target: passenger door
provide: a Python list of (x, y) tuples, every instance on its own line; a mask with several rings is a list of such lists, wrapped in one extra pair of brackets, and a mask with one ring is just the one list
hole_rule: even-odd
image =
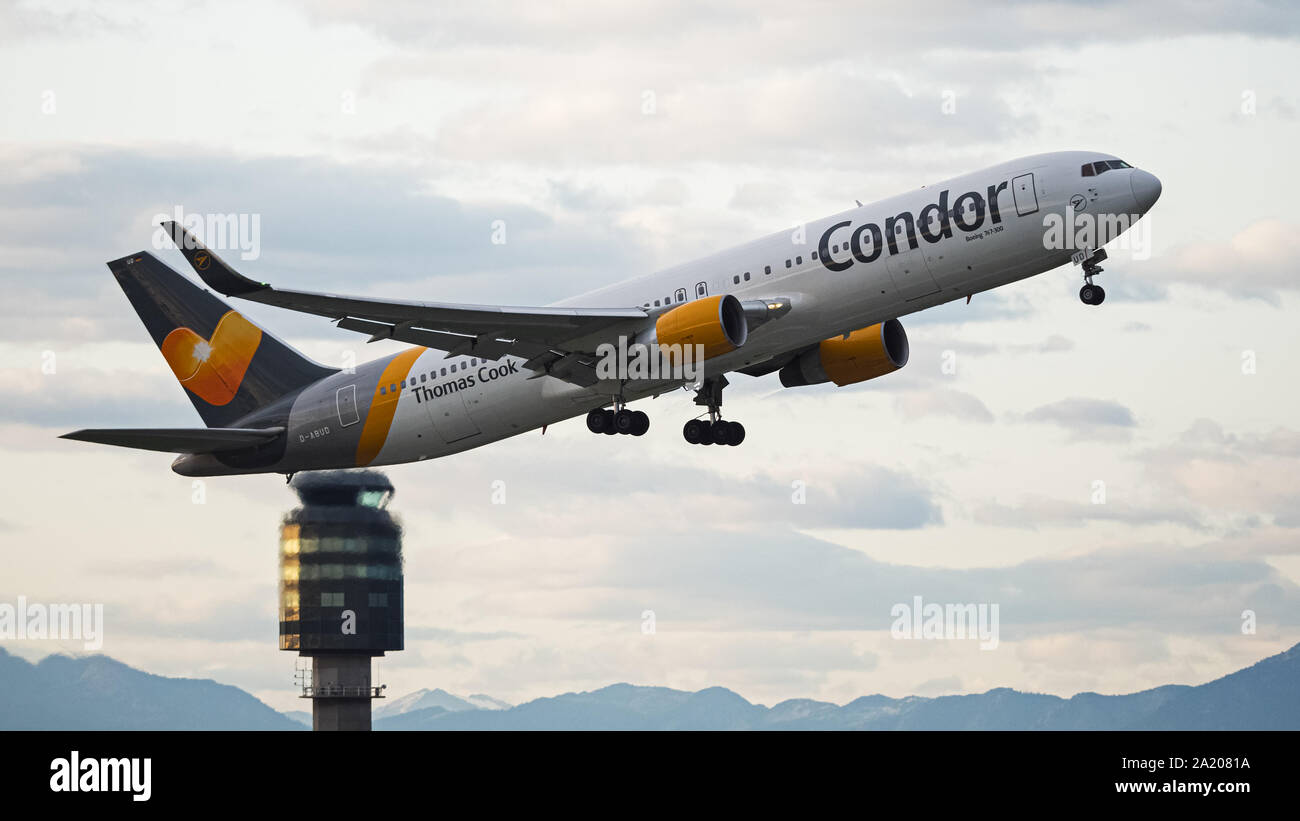
[(1033, 173), (1026, 173), (1012, 179), (1012, 189), (1018, 216), (1025, 216), (1037, 212), (1039, 208)]
[(338, 389), (336, 393), (336, 409), (341, 427), (347, 427), (360, 421), (356, 398), (356, 384), (351, 384)]

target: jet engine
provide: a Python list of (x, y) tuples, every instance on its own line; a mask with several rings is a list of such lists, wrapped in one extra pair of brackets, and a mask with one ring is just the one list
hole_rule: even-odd
[(829, 338), (801, 354), (781, 368), (779, 376), (783, 386), (790, 387), (823, 383), (829, 381), (839, 386), (849, 385), (875, 378), (899, 369), (907, 363), (909, 355), (909, 344), (903, 327), (897, 319), (891, 319), (845, 335)]
[(687, 345), (702, 345), (705, 359), (727, 353), (742, 346), (747, 338), (749, 326), (744, 307), (735, 296), (727, 294), (690, 301), (666, 312), (656, 320), (652, 338), (644, 341), (657, 342), (660, 346)]

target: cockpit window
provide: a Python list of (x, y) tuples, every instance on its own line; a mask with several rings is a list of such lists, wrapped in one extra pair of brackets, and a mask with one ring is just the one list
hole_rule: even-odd
[(1081, 169), (1081, 176), (1093, 176), (1100, 175), (1108, 170), (1115, 169), (1132, 168), (1129, 164), (1121, 160), (1102, 160), (1088, 164), (1084, 164)]

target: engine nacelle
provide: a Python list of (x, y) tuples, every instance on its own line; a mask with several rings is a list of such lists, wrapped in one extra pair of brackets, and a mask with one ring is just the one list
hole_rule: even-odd
[(662, 346), (680, 345), (685, 346), (702, 345), (704, 359), (727, 353), (741, 347), (747, 339), (748, 324), (744, 308), (735, 296), (727, 294), (694, 300), (667, 311), (657, 319), (652, 334), (640, 341), (655, 342)]
[(823, 383), (829, 381), (840, 387), (875, 378), (900, 369), (908, 362), (909, 346), (905, 331), (898, 319), (891, 319), (853, 332), (846, 337), (839, 336), (824, 340), (815, 348), (805, 352), (780, 369), (780, 380), (783, 386), (790, 387)]

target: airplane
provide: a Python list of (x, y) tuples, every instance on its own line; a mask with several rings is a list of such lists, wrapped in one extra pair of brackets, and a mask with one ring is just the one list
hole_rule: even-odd
[[(583, 415), (591, 433), (642, 436), (650, 427), (647, 413), (628, 407), (634, 401), (692, 387), (702, 412), (685, 423), (682, 436), (690, 444), (736, 446), (746, 438), (743, 424), (721, 418), (722, 394), (730, 373), (758, 377), (776, 373), (785, 388), (817, 384), (852, 385), (896, 371), (908, 362), (909, 346), (900, 317), (1074, 263), (1084, 276), (1079, 298), (1087, 305), (1101, 305), (1105, 290), (1094, 282), (1108, 243), (1150, 210), (1163, 190), (1157, 177), (1106, 153), (1064, 150), (1024, 157), (852, 209), (694, 261), (614, 284), (541, 308), (397, 301), (280, 289), (241, 275), (176, 221), (162, 223), (203, 284), (222, 295), (325, 317), (346, 330), (413, 346), (353, 368), (336, 369), (313, 362), (145, 250), (110, 262), (109, 267), (207, 427), (78, 430), (61, 438), (178, 454), (171, 469), (184, 476), (278, 473), (398, 464), (448, 456)], [(642, 370), (603, 367), (615, 346), (622, 352), (663, 348), (671, 365), (697, 367)], [(1052, 242), (1050, 225), (1090, 224), (1094, 229), (1077, 233), (1082, 242)]]

